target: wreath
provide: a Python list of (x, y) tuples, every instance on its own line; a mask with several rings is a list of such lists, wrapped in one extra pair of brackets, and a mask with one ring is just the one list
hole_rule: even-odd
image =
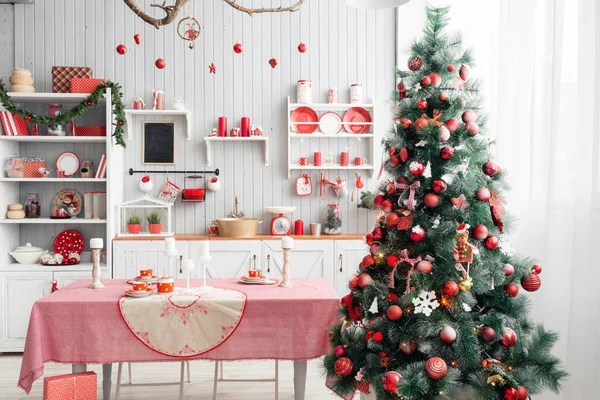
[(84, 100), (67, 111), (53, 117), (42, 115), (38, 115), (28, 110), (17, 107), (9, 95), (3, 81), (0, 78), (0, 102), (8, 112), (17, 114), (27, 122), (29, 122), (51, 126), (64, 126), (84, 114), (92, 108), (96, 106), (106, 92), (107, 88), (111, 88), (112, 105), (115, 121), (112, 125), (116, 127), (111, 135), (116, 139), (116, 144), (126, 147), (124, 139), (124, 130), (125, 118), (124, 105), (122, 99), (123, 95), (119, 85), (110, 81), (105, 81), (99, 84), (97, 88)]

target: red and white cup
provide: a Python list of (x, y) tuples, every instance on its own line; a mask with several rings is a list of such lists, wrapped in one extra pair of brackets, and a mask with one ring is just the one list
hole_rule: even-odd
[(338, 103), (338, 88), (333, 87), (335, 88), (330, 88), (328, 92), (328, 103), (330, 104), (334, 104)]
[(223, 116), (218, 118), (218, 136), (221, 137), (226, 137), (227, 135), (227, 118)]
[(248, 277), (254, 279), (260, 279), (261, 275), (261, 270), (259, 269), (249, 269), (248, 272)]
[(354, 165), (359, 166), (361, 166), (365, 164), (366, 162), (365, 158), (363, 157), (355, 157), (354, 160)]
[(349, 160), (349, 153), (347, 152), (341, 152), (340, 155), (340, 165), (343, 166), (348, 166)]
[(135, 98), (134, 99), (132, 103), (132, 108), (138, 110), (144, 109), (145, 105), (143, 99), (139, 96)]
[(350, 93), (351, 103), (354, 104), (359, 104), (363, 102), (363, 86), (360, 84), (352, 84), (350, 89)]
[(317, 166), (321, 166), (322, 164), (322, 157), (321, 152), (314, 152), (313, 158), (314, 160), (314, 165)]
[(309, 80), (299, 80), (297, 83), (297, 103), (308, 104), (312, 103), (312, 82)]
[(146, 291), (148, 288), (148, 283), (146, 282), (135, 282), (132, 284), (134, 292), (135, 291)]
[(165, 108), (165, 96), (164, 91), (160, 90), (153, 90), (153, 110), (164, 110)]
[(153, 275), (153, 269), (141, 269), (140, 272), (140, 277), (152, 277)]
[(308, 166), (309, 164), (309, 158), (307, 157), (300, 157), (298, 162), (300, 166)]

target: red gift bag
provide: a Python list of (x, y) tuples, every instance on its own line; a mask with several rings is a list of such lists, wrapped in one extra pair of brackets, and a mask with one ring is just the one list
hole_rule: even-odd
[(29, 128), (27, 122), (16, 113), (11, 113), (7, 111), (0, 111), (0, 121), (3, 131), (4, 135), (11, 136), (29, 135)]
[(43, 400), (97, 400), (97, 377), (95, 372), (87, 372), (76, 374), (68, 374), (44, 378), (44, 383)]

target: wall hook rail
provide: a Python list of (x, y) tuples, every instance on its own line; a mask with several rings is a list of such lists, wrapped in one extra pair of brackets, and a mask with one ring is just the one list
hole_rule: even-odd
[(209, 170), (181, 170), (159, 171), (133, 170), (133, 168), (129, 168), (129, 175), (137, 174), (139, 173), (148, 174), (152, 173), (159, 174), (213, 174), (217, 176), (220, 174), (219, 169)]

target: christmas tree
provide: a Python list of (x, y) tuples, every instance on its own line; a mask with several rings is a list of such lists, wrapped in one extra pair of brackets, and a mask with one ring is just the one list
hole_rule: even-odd
[(385, 166), (390, 179), (381, 185), (373, 204), (382, 211), (377, 226), (366, 238), (371, 251), (360, 263), (358, 272), (349, 283), (350, 291), (341, 301), (342, 320), (330, 328), (332, 352), (324, 358), (328, 386), (343, 397), (350, 399), (356, 390), (369, 393), (377, 399), (447, 399), (521, 400), (547, 389), (559, 391), (566, 374), (557, 358), (549, 353), (559, 336), (530, 321), (527, 298), (520, 290), (533, 292), (540, 288), (542, 268), (529, 258), (513, 253), (502, 237), (511, 225), (501, 193), (506, 189), (505, 174), (491, 158), (478, 82), (470, 77), (472, 54), (462, 48), (461, 35), (445, 35), (444, 29), (448, 21), (447, 8), (428, 8), (423, 38), (412, 43), (408, 71), (396, 71), (400, 82), (395, 93), (395, 122), (393, 131), (383, 142), (389, 156)]

